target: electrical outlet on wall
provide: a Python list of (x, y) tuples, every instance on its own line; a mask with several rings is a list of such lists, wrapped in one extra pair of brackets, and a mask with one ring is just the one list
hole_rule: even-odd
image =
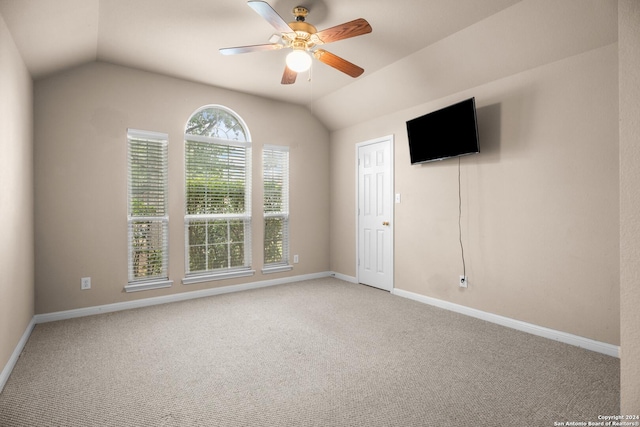
[(81, 279), (81, 290), (86, 290), (91, 289), (91, 278), (89, 277), (84, 277), (82, 278)]
[(463, 275), (460, 275), (459, 278), (459, 287), (463, 288), (467, 288), (468, 286), (468, 277)]

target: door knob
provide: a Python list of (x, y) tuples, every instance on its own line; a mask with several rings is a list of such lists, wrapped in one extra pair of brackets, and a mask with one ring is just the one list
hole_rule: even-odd
[(381, 224), (384, 226), (388, 226), (391, 224), (387, 221), (385, 221)]

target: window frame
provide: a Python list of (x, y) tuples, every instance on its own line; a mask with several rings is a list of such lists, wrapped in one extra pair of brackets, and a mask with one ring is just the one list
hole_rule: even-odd
[[(265, 274), (289, 271), (293, 269), (293, 265), (289, 263), (290, 255), (290, 204), (289, 206), (290, 186), (289, 178), (290, 172), (290, 151), (288, 146), (271, 145), (265, 144), (262, 152), (263, 180), (263, 224), (264, 228), (263, 241), (263, 267), (262, 272)], [(277, 261), (267, 262), (267, 233), (268, 227), (267, 225), (268, 219), (280, 218), (282, 221), (282, 227), (280, 233), (282, 237), (281, 247), (282, 257)], [(278, 165), (282, 170), (280, 174), (276, 174), (270, 180), (269, 172), (266, 167), (270, 162), (266, 155), (270, 152), (286, 153), (286, 155), (278, 160), (282, 162)], [(278, 212), (267, 209), (267, 198), (276, 196), (281, 198), (281, 208)], [(281, 193), (278, 195), (268, 191), (267, 186), (271, 182), (278, 182), (281, 186)]]
[[(124, 288), (126, 292), (132, 292), (169, 287), (174, 283), (169, 278), (169, 234), (168, 149), (169, 139), (166, 133), (147, 131), (128, 128), (127, 133), (127, 200), (128, 282)], [(160, 238), (160, 274), (147, 277), (136, 277), (134, 264), (136, 259), (134, 245), (135, 235), (134, 226), (142, 223), (159, 223), (161, 228), (160, 233), (155, 235), (156, 239)], [(155, 180), (149, 183), (147, 175), (143, 180), (146, 182), (137, 182), (133, 172), (134, 160), (133, 150), (136, 143), (156, 145), (156, 151), (152, 153), (156, 157), (155, 161), (137, 165), (142, 168), (146, 167), (151, 169), (155, 168)], [(134, 213), (134, 207), (135, 201), (133, 195), (134, 187), (149, 185), (149, 191), (156, 192), (161, 191), (161, 195), (155, 199), (155, 204), (160, 204), (162, 213), (154, 215), (148, 212), (143, 215)]]
[[(185, 285), (217, 280), (240, 277), (252, 276), (256, 273), (252, 268), (252, 222), (251, 199), (252, 175), (252, 146), (250, 134), (247, 126), (240, 116), (229, 108), (219, 105), (206, 105), (195, 111), (189, 118), (185, 126), (184, 142), (185, 188), (184, 224), (185, 254), (185, 278), (181, 281)], [(195, 144), (191, 147), (197, 150), (197, 144), (213, 144), (218, 147), (225, 147), (229, 149), (233, 147), (244, 149), (244, 213), (189, 213), (189, 198), (188, 190), (190, 175), (197, 173), (188, 169), (188, 152), (191, 143)], [(209, 242), (208, 230), (213, 221), (227, 221), (228, 234), (225, 243), (229, 252), (231, 244), (239, 242), (232, 242), (230, 236), (230, 222), (234, 220), (242, 221), (243, 227), (243, 265), (217, 268), (209, 268), (209, 249), (216, 244)], [(190, 122), (198, 115), (209, 109), (221, 111), (231, 116), (242, 129), (245, 141), (220, 138), (210, 136), (186, 133)], [(204, 247), (206, 269), (191, 271), (191, 263), (190, 252), (192, 248), (199, 246)], [(205, 230), (204, 243), (192, 245), (190, 241), (190, 229), (196, 222), (201, 222)], [(231, 262), (230, 253), (227, 262)], [(215, 243), (220, 247), (220, 243)]]

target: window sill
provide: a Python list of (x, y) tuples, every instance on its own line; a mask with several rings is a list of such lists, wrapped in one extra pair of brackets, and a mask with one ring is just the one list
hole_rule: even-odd
[(246, 277), (255, 275), (255, 270), (239, 270), (237, 271), (233, 271), (218, 273), (211, 273), (199, 275), (195, 275), (187, 277), (182, 280), (182, 285), (187, 285), (211, 281), (221, 280), (242, 277)]
[(134, 292), (149, 290), (171, 287), (173, 284), (173, 280), (160, 280), (158, 281), (136, 282), (131, 282), (124, 286), (124, 288), (127, 293)]
[(277, 265), (273, 266), (268, 266), (262, 269), (262, 273), (265, 274), (277, 273), (282, 272), (290, 271), (293, 269), (293, 265)]

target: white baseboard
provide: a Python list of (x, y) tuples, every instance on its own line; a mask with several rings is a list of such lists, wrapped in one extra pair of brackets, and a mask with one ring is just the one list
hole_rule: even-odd
[(38, 314), (34, 316), (36, 324), (100, 314), (156, 305), (199, 298), (272, 286), (300, 281), (328, 277), (333, 273), (329, 272), (320, 272), (311, 274), (295, 276), (228, 286), (185, 292), (163, 296), (153, 297), (137, 300), (76, 309), (43, 314)]
[[(36, 324), (131, 309), (199, 298), (301, 281), (329, 277), (334, 277), (341, 280), (357, 284), (357, 278), (334, 272), (321, 272), (312, 274), (275, 279), (181, 293), (164, 296), (64, 311), (35, 315), (27, 327), (10, 358), (0, 374), (0, 391), (1, 393), (32, 331)], [(413, 300), (508, 327), (615, 357), (620, 357), (620, 348), (617, 346), (543, 327), (437, 299), (396, 288), (391, 292), (395, 295)]]
[(610, 344), (597, 341), (587, 338), (551, 329), (471, 308), (457, 304), (395, 288), (392, 292), (395, 295), (413, 300), (483, 320), (535, 335), (583, 348), (610, 356), (620, 358), (620, 347)]
[(27, 342), (36, 323), (34, 318), (32, 318), (26, 329), (13, 352), (8, 361), (3, 369), (0, 373), (0, 393), (2, 392), (6, 383), (7, 382), (12, 371), (15, 366), (22, 351)]
[(352, 276), (350, 276), (335, 272), (331, 272), (329, 276), (334, 277), (338, 279), (352, 283), (358, 283), (357, 278)]

